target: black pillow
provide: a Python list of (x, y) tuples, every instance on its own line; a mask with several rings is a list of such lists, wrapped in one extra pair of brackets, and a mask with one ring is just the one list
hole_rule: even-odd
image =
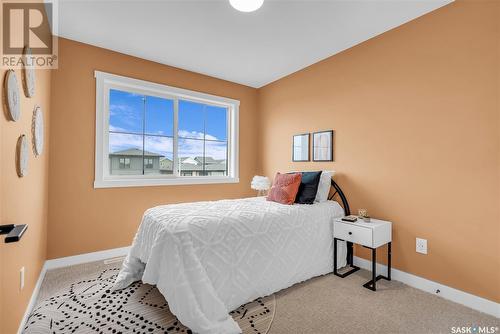
[(295, 199), (295, 203), (304, 204), (313, 204), (316, 197), (317, 190), (318, 188), (321, 175), (321, 171), (317, 172), (301, 172), (302, 176), (301, 183), (299, 187), (298, 192)]

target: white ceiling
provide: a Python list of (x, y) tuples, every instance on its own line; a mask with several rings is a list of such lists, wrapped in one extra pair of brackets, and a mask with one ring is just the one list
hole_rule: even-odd
[(59, 5), (59, 36), (165, 64), (254, 87), (260, 87), (353, 46), (451, 2), (453, 0), (396, 0), (304, 1), (266, 0), (260, 10), (252, 13), (240, 13), (231, 7), (228, 0), (182, 1), (88, 1), (60, 0)]

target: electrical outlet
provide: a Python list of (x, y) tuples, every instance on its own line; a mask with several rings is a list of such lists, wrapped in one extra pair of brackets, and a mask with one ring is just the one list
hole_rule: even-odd
[(427, 241), (426, 239), (416, 238), (416, 252), (423, 254), (427, 254)]
[(22, 267), (20, 270), (20, 290), (23, 290), (24, 286), (25, 278), (25, 267)]

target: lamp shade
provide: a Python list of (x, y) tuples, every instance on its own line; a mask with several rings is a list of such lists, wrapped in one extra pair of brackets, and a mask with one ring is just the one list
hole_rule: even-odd
[(262, 176), (254, 176), (251, 183), (251, 188), (255, 190), (261, 191), (265, 191), (269, 189), (270, 187), (270, 181), (268, 177)]
[(244, 12), (252, 12), (260, 8), (265, 0), (229, 0), (230, 3), (232, 7), (239, 11)]

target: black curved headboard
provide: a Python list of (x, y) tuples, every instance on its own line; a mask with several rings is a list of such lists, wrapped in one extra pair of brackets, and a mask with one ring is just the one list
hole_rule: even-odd
[(346, 197), (339, 185), (332, 179), (331, 181), (331, 185), (334, 189), (335, 191), (332, 195), (328, 197), (329, 200), (333, 200), (336, 195), (338, 194), (342, 203), (345, 213), (346, 216), (350, 215), (350, 208)]

